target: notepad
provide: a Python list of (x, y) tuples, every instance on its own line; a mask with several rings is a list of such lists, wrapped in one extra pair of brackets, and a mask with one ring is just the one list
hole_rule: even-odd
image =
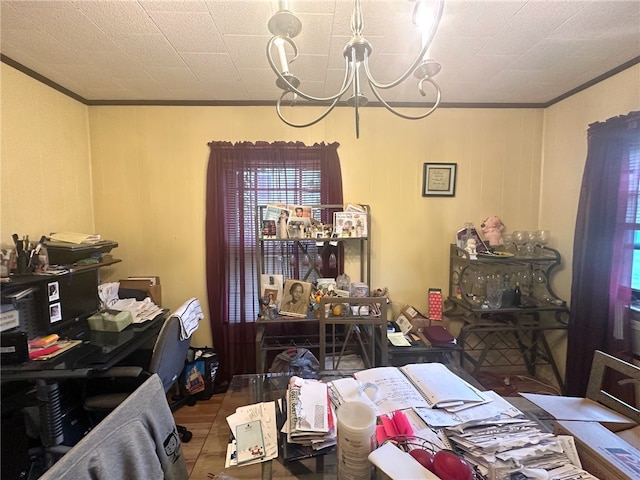
[(237, 460), (239, 465), (253, 460), (265, 457), (265, 448), (262, 428), (262, 424), (259, 419), (236, 426)]

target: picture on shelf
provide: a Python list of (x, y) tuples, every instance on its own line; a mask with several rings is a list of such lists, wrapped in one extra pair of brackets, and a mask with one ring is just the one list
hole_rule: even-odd
[(307, 316), (310, 304), (312, 285), (311, 283), (293, 279), (290, 279), (285, 281), (283, 296), (280, 311), (280, 315), (299, 317), (305, 317)]
[(365, 208), (358, 204), (354, 204), (348, 203), (344, 209), (345, 212), (347, 212), (366, 213), (366, 212)]
[(276, 235), (276, 221), (274, 220), (263, 220), (262, 231), (263, 238), (264, 237), (275, 237)]
[(289, 205), (287, 208), (293, 213), (292, 217), (305, 218), (312, 218), (312, 209), (310, 206), (300, 205)]
[(367, 237), (368, 235), (367, 215), (359, 212), (334, 212), (334, 234), (338, 237)]
[(269, 306), (279, 306), (282, 300), (283, 286), (283, 276), (276, 274), (261, 274), (261, 298), (269, 297)]
[(264, 216), (263, 220), (273, 220), (277, 223), (281, 217), (285, 217), (287, 219), (292, 216), (292, 212), (289, 209), (286, 204), (269, 204), (265, 207)]
[(289, 219), (292, 215), (292, 213), (285, 204), (268, 204), (264, 210), (263, 227), (263, 236), (265, 236), (264, 231), (264, 222), (274, 221), (276, 228), (276, 238), (285, 239), (289, 237), (287, 224)]

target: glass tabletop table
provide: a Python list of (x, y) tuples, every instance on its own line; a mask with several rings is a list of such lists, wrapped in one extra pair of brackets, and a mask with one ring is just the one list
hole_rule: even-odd
[[(284, 434), (280, 434), (279, 457), (273, 460), (251, 465), (225, 467), (227, 448), (231, 434), (226, 418), (235, 412), (238, 407), (249, 405), (265, 401), (277, 401), (285, 395), (291, 374), (283, 374), (265, 373), (255, 374), (237, 375), (233, 377), (219, 410), (191, 473), (190, 480), (277, 479), (336, 479), (337, 473), (335, 447), (324, 449), (322, 454), (311, 455), (310, 448), (293, 446), (286, 443)], [(312, 377), (326, 382), (354, 375), (355, 370), (333, 370), (319, 373)], [(447, 366), (466, 380), (478, 386), (476, 381), (454, 363)], [(283, 419), (278, 417), (278, 425), (282, 425)]]

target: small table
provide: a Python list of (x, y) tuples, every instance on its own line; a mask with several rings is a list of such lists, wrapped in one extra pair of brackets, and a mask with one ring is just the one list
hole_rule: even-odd
[(411, 363), (424, 363), (437, 362), (446, 364), (455, 362), (460, 364), (462, 349), (458, 344), (443, 346), (427, 345), (424, 340), (410, 340), (411, 346), (395, 346), (389, 343), (388, 350), (388, 355), (389, 365), (396, 366), (400, 366)]

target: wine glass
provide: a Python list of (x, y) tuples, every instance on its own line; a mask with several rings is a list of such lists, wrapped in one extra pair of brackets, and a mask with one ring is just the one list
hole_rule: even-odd
[(548, 243), (550, 239), (550, 230), (541, 229), (536, 232), (536, 239), (538, 244), (540, 245), (541, 249), (544, 249), (545, 247)]
[(517, 230), (513, 232), (512, 237), (514, 243), (516, 247), (516, 253), (520, 253), (524, 244), (526, 243), (526, 238), (525, 233), (526, 232)]
[(508, 252), (512, 252), (512, 248), (514, 244), (513, 241), (513, 234), (509, 233), (507, 233), (502, 235), (504, 249)]

